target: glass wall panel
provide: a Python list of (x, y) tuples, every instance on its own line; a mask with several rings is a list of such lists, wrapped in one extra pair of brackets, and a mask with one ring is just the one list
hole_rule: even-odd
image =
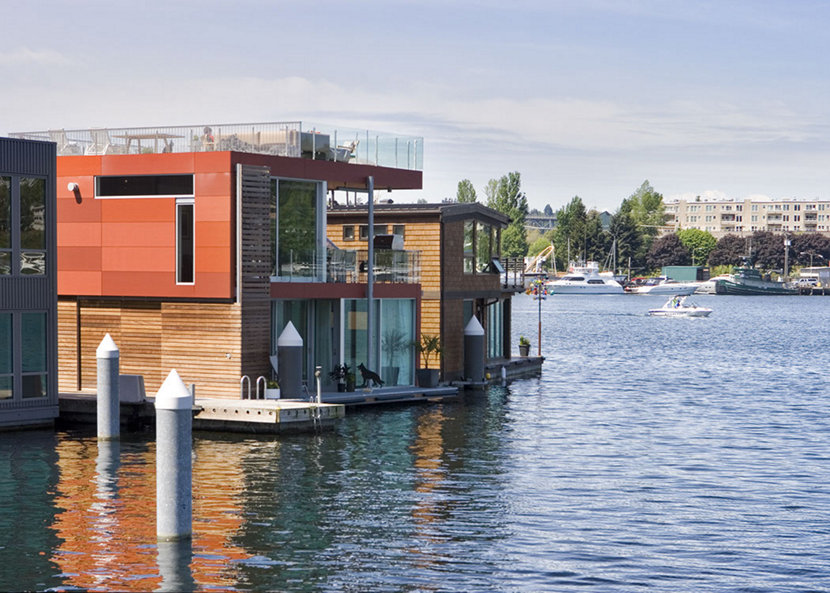
[(22, 398), (28, 398), (45, 397), (47, 384), (47, 313), (22, 313), (21, 318), (21, 339), (22, 385)]
[(504, 320), (503, 310), (504, 306), (504, 302), (500, 301), (488, 307), (487, 310), (486, 337), (487, 341), (487, 358), (499, 358), (503, 356)]
[(380, 301), (381, 307), (381, 317), (380, 321), (381, 335), (381, 378), (389, 385), (414, 385), (414, 352), (412, 344), (415, 338), (415, 301), (411, 299), (384, 299)]
[[(302, 360), (308, 360), (309, 337), (308, 335), (309, 303), (312, 301), (302, 300), (278, 300), (273, 302), (273, 315), (274, 325), (272, 329), (272, 354), (276, 354), (277, 350), (277, 343), (279, 338), (289, 321), (293, 324), (303, 341), (303, 347)], [(303, 381), (307, 381), (308, 377), (308, 370), (304, 365), (303, 372)]]
[(311, 279), (320, 275), (323, 255), (318, 253), (320, 240), (317, 235), (318, 221), (318, 195), (319, 183), (299, 180), (278, 180), (274, 187), (277, 193), (274, 200), (278, 206), (275, 219), (276, 259), (276, 275), (285, 278), (304, 278)]
[(490, 263), (491, 247), (491, 229), (490, 225), (486, 225), (478, 222), (476, 226), (476, 271), (481, 273), (486, 271)]
[(475, 225), (475, 221), (464, 221), (464, 274), (472, 274), (474, 271), (475, 262), (474, 264), (474, 245)]
[(367, 361), (368, 351), (367, 345), (368, 329), (367, 301), (363, 299), (344, 299), (343, 339), (344, 343), (343, 359), (345, 364), (349, 366), (351, 371), (355, 372), (357, 384), (361, 384), (362, 380), (357, 368), (358, 364), (363, 364), (369, 369), (377, 372), (379, 350), (378, 346), (380, 301), (375, 300), (375, 322), (373, 328), (373, 361)]
[(0, 400), (13, 398), (13, 369), (12, 346), (12, 313), (0, 313)]
[(12, 223), (11, 216), (11, 177), (0, 177), (0, 275), (6, 275), (11, 274), (11, 227)]
[(333, 383), (329, 374), (333, 369), (335, 364), (339, 364), (339, 324), (338, 320), (339, 314), (339, 300), (317, 300), (314, 305), (314, 357), (313, 366), (321, 366), (321, 379), (324, 385), (330, 388)]
[(20, 178), (20, 231), (21, 263), (20, 274), (44, 275), (46, 268), (45, 199), (45, 180), (37, 178)]

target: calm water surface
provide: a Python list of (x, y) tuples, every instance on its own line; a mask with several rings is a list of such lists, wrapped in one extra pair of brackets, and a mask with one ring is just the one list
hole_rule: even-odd
[[(0, 434), (0, 590), (16, 590), (467, 591), (829, 591), (830, 583), (830, 391), (828, 387), (830, 299), (818, 297), (696, 297), (715, 311), (709, 319), (647, 318), (646, 309), (663, 303), (660, 298), (627, 295), (615, 297), (551, 297), (542, 303), (544, 369), (541, 378), (519, 381), (457, 403), (354, 412), (332, 432), (276, 438), (197, 433), (194, 440), (194, 537), (192, 543), (159, 545), (155, 541), (154, 443), (151, 434), (125, 434), (119, 444), (98, 444), (93, 433), (39, 431)], [(523, 296), (514, 300), (514, 336), (525, 334), (536, 348), (539, 303)]]

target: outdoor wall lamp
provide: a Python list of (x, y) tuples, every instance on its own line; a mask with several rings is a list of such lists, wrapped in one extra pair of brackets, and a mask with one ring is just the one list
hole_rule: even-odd
[(82, 198), (80, 192), (79, 185), (75, 182), (69, 182), (67, 185), (67, 189), (75, 195), (76, 203), (81, 204)]

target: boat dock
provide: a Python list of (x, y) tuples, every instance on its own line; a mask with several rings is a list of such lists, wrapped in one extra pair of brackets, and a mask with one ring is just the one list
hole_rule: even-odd
[[(406, 386), (391, 387), (368, 389), (358, 389), (353, 392), (322, 392), (320, 405), (315, 401), (292, 399), (255, 399), (195, 398), (193, 405), (193, 429), (224, 432), (274, 433), (300, 432), (333, 427), (337, 421), (345, 417), (346, 408), (398, 404), (434, 403), (457, 399), (459, 395), (459, 386), (444, 386), (433, 388), (425, 388)], [(63, 393), (59, 395), (60, 413), (59, 422), (70, 425), (77, 424), (95, 424), (97, 416), (97, 397), (95, 392)], [(154, 398), (147, 397), (131, 401), (121, 401), (119, 408), (121, 424), (129, 429), (137, 430), (153, 424), (155, 420)]]

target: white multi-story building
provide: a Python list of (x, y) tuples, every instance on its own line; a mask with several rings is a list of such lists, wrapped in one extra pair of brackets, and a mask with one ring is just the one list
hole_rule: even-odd
[(791, 233), (816, 232), (830, 235), (830, 200), (824, 199), (805, 200), (801, 199), (768, 200), (748, 199), (710, 199), (699, 197), (694, 200), (675, 199), (665, 200), (666, 225), (675, 231), (689, 229), (698, 229), (706, 231), (719, 238), (726, 234), (747, 235), (757, 231), (787, 232)]

